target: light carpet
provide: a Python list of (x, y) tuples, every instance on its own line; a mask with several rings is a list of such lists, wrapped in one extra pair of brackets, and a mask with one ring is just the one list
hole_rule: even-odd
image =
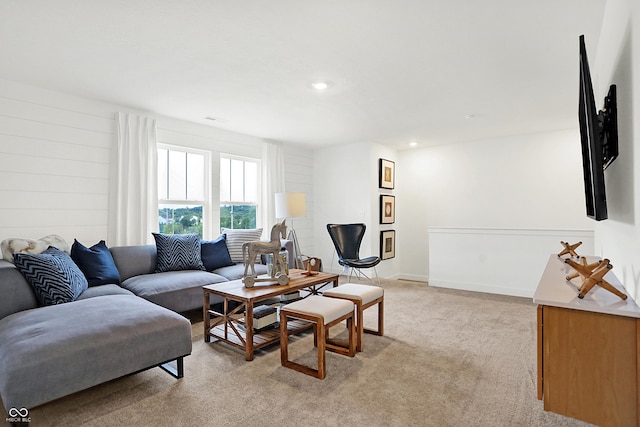
[[(177, 380), (157, 368), (97, 386), (31, 410), (31, 426), (83, 425), (92, 426), (229, 426), (233, 425), (268, 426), (584, 426), (588, 424), (545, 411), (536, 397), (536, 308), (529, 299), (433, 288), (419, 282), (382, 280), (385, 291), (385, 336), (364, 335), (364, 351), (351, 358), (327, 352), (327, 379), (319, 380), (280, 366), (278, 345), (258, 352), (253, 362), (245, 362), (243, 353), (222, 343), (204, 343), (201, 319), (193, 323), (193, 353), (185, 359), (185, 378)], [(307, 333), (293, 338), (290, 347), (291, 356), (300, 362), (315, 363), (312, 333)], [(365, 311), (368, 326), (375, 327), (376, 309)]]

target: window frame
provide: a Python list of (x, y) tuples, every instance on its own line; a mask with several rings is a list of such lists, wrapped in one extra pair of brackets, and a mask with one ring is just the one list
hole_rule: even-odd
[[(212, 213), (211, 190), (211, 153), (210, 151), (178, 145), (158, 143), (157, 150), (164, 150), (199, 155), (203, 156), (203, 200), (193, 199), (162, 199), (159, 194), (160, 182), (160, 177), (158, 176), (158, 191), (157, 195), (158, 209), (158, 215), (160, 210), (160, 205), (191, 206), (202, 206), (202, 234), (201, 238), (206, 239), (210, 238), (212, 229), (211, 223), (213, 217)], [(168, 185), (170, 173), (168, 162), (167, 164), (167, 175), (166, 184)], [(185, 171), (185, 183), (188, 183), (188, 172)], [(166, 195), (169, 197), (169, 191), (167, 187)], [(158, 175), (160, 171), (158, 167)], [(158, 161), (160, 160), (158, 155)]]
[[(222, 206), (227, 206), (231, 205), (238, 206), (256, 206), (256, 228), (260, 228), (262, 224), (262, 159), (225, 153), (220, 153), (219, 172), (219, 186), (218, 209), (220, 210)], [(243, 181), (246, 182), (246, 171), (244, 165), (247, 162), (252, 163), (256, 165), (256, 201), (254, 202), (243, 200), (244, 201), (222, 200), (222, 168), (221, 164), (223, 159), (243, 161)], [(246, 192), (246, 183), (243, 187), (243, 199), (245, 198)], [(232, 176), (231, 169), (228, 183), (231, 183)], [(221, 219), (220, 217), (219, 226), (222, 229)], [(231, 187), (229, 190), (229, 194), (231, 197)]]

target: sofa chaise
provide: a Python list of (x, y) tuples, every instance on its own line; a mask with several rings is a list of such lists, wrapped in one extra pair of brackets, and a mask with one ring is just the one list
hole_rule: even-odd
[[(183, 377), (183, 358), (192, 352), (191, 322), (179, 313), (203, 307), (202, 285), (238, 279), (243, 275), (244, 265), (236, 263), (229, 263), (212, 271), (190, 270), (156, 272), (159, 260), (156, 245), (114, 247), (108, 249), (119, 276), (119, 283), (105, 283), (86, 287), (72, 302), (43, 306), (32, 286), (14, 264), (0, 259), (0, 396), (7, 413), (12, 409), (31, 408), (70, 394), (122, 376), (159, 366), (178, 378)], [(291, 241), (283, 241), (283, 248), (291, 250)], [(260, 265), (257, 272), (266, 273), (266, 266)]]

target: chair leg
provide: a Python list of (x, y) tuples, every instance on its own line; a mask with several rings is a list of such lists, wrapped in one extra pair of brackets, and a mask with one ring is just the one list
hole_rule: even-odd
[(314, 322), (313, 327), (314, 343), (314, 347), (318, 348), (318, 324)]
[(326, 376), (326, 362), (325, 358), (326, 334), (326, 329), (324, 325), (320, 325), (316, 324), (318, 333), (317, 346), (317, 361), (318, 365), (317, 370), (317, 377), (320, 379), (324, 379)]
[(347, 326), (349, 330), (349, 356), (352, 357), (354, 356), (356, 352), (357, 342), (357, 337), (354, 338), (355, 332), (356, 334), (355, 327), (355, 323), (353, 317), (352, 317), (347, 320)]
[(357, 327), (357, 351), (362, 353), (363, 347), (364, 320), (363, 309), (361, 303), (357, 301), (356, 306), (356, 321)]
[[(382, 297), (376, 301), (378, 302), (373, 301), (378, 307), (378, 319), (377, 330), (370, 329), (364, 328), (363, 332), (366, 333), (380, 336), (384, 336), (384, 297)], [(364, 308), (363, 307), (363, 312), (374, 304), (372, 303)]]
[(348, 279), (348, 283), (352, 282), (351, 281), (351, 277), (354, 275), (353, 273), (355, 272), (355, 276), (358, 280), (359, 279), (365, 278), (373, 284), (379, 286), (380, 286), (380, 282), (376, 267), (375, 266), (371, 268), (373, 268), (375, 275), (375, 282), (373, 278), (374, 277), (370, 277), (360, 269), (352, 267), (350, 269), (350, 273)]
[(378, 332), (380, 336), (384, 336), (384, 299), (383, 299), (379, 302), (378, 307)]

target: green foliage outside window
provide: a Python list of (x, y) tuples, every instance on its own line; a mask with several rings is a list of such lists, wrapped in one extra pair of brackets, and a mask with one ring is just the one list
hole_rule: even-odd
[(202, 206), (196, 206), (194, 207), (161, 207), (159, 210), (159, 232), (165, 234), (190, 234), (194, 233), (202, 236)]
[(257, 207), (254, 205), (220, 205), (220, 228), (241, 229), (251, 229), (256, 228), (256, 215)]

